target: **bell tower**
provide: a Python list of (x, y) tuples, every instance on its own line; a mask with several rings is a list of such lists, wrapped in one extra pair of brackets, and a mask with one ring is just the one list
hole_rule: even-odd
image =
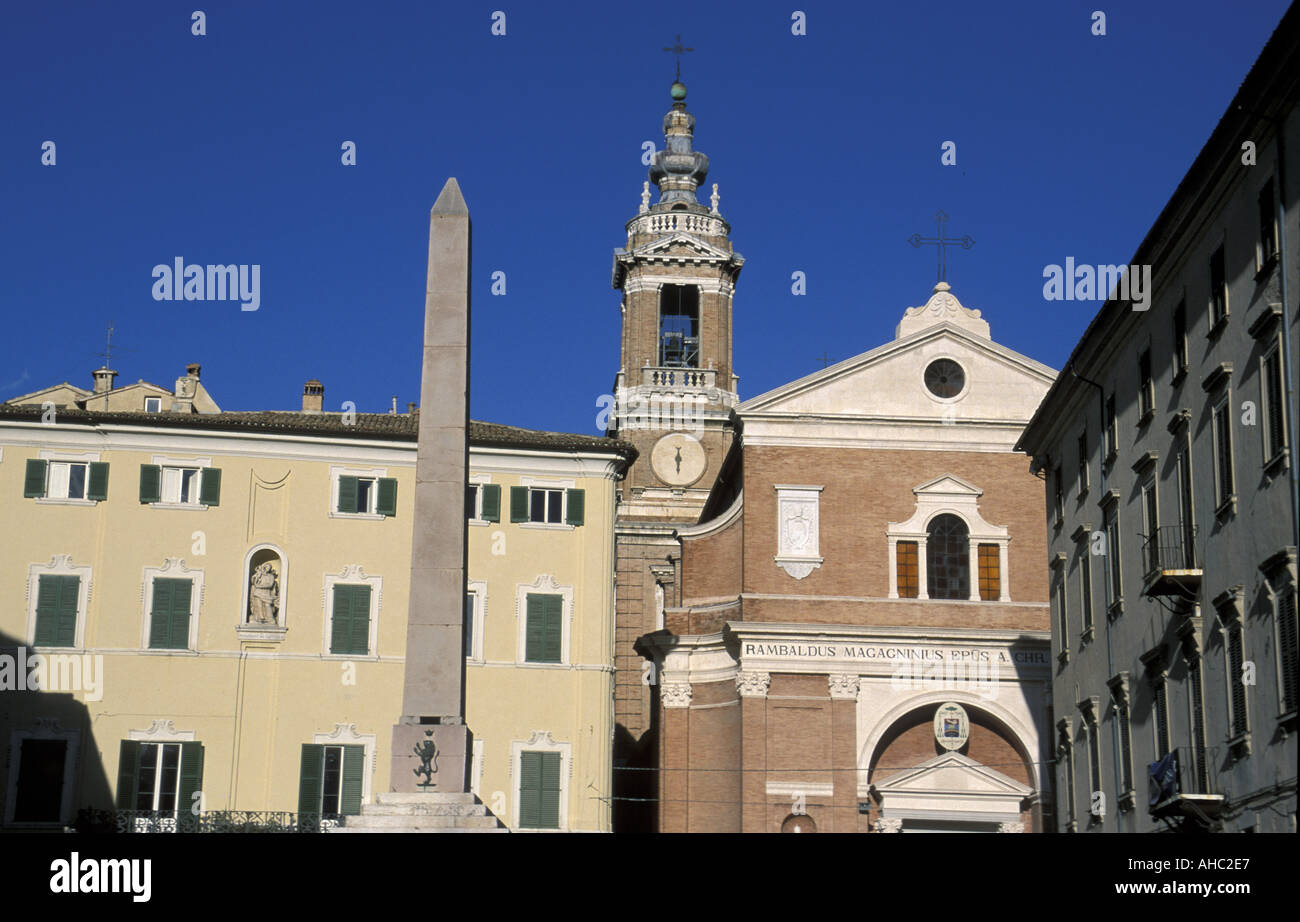
[[(665, 147), (654, 154), (637, 214), (626, 223), (626, 245), (614, 251), (612, 286), (621, 293), (622, 333), (609, 433), (636, 445), (640, 454), (621, 485), (616, 512), (616, 617), (614, 831), (652, 831), (656, 828), (657, 748), (652, 717), (658, 688), (649, 664), (634, 648), (637, 638), (663, 628), (663, 607), (678, 605), (675, 527), (697, 522), (733, 441), (738, 380), (732, 369), (732, 299), (744, 258), (731, 247), (730, 226), (719, 210), (718, 186), (714, 183), (707, 207), (696, 198), (708, 175), (709, 158), (693, 148), (694, 117), (686, 110), (686, 87), (677, 79), (670, 88), (672, 107), (663, 120)], [(651, 183), (658, 187), (658, 201), (651, 205)]]
[[(610, 431), (637, 445), (641, 455), (626, 479), (619, 518), (680, 523), (696, 521), (731, 441), (731, 414), (738, 401), (732, 354), (732, 298), (744, 258), (731, 247), (730, 226), (720, 213), (717, 183), (706, 207), (696, 196), (710, 169), (707, 155), (693, 149), (694, 118), (685, 107), (686, 87), (677, 80), (671, 86), (672, 108), (663, 119), (665, 147), (654, 154), (637, 215), (626, 223), (627, 244), (614, 252), (612, 285), (622, 293), (621, 363), (615, 384), (615, 404), (610, 420)], [(651, 205), (651, 182), (659, 189), (658, 201)]]

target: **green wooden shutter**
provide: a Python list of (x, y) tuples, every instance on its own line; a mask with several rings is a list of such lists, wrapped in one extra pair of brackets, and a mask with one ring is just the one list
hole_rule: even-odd
[(138, 741), (122, 740), (120, 745), (118, 778), (115, 805), (118, 810), (135, 810), (140, 746)]
[(482, 520), (492, 522), (500, 522), (500, 507), (501, 489), (499, 484), (485, 484), (480, 487), (483, 491)]
[(467, 484), (465, 490), (465, 512), (466, 518), (471, 520), (476, 517), (477, 491), (479, 488), (477, 484)]
[(559, 595), (549, 595), (544, 597), (545, 625), (544, 630), (543, 653), (546, 662), (560, 663), (562, 659), (562, 617), (563, 597)]
[(526, 602), (526, 640), (525, 660), (529, 662), (552, 663), (561, 663), (563, 597), (558, 595), (546, 595), (529, 593)]
[(541, 752), (541, 783), (538, 825), (542, 828), (559, 828), (559, 808), (561, 755), (557, 752)]
[(189, 644), (189, 623), (193, 584), (192, 580), (185, 579), (155, 578), (153, 582), (153, 593), (149, 647), (156, 649), (187, 649)]
[(309, 816), (319, 817), (322, 809), (324, 746), (317, 744), (302, 744), (301, 752), (298, 812), (300, 817)]
[(344, 745), (343, 766), (340, 800), (340, 814), (345, 815), (360, 815), (361, 809), (365, 756), (365, 750), (363, 745)]
[(181, 742), (180, 776), (178, 786), (177, 819), (193, 821), (196, 817), (195, 809), (200, 798), (195, 798), (195, 794), (202, 791), (202, 785), (204, 761), (204, 750), (201, 743), (193, 741)]
[(527, 487), (512, 487), (510, 489), (510, 502), (511, 506), (510, 519), (512, 523), (529, 521), (529, 491)]
[(150, 648), (166, 648), (170, 646), (170, 615), (172, 608), (173, 580), (156, 578), (153, 583), (149, 644)]
[(524, 828), (539, 828), (541, 797), (541, 753), (524, 751), (520, 755), (520, 788), (519, 792), (520, 802), (519, 825)]
[(38, 583), (38, 594), (36, 610), (36, 622), (33, 643), (37, 646), (74, 646), (79, 588), (79, 576), (40, 575)]
[(221, 469), (217, 468), (204, 468), (201, 473), (200, 495), (199, 500), (202, 505), (218, 507), (220, 503)]
[(567, 489), (567, 507), (566, 520), (569, 525), (580, 526), (584, 525), (585, 499), (585, 491), (581, 489)]
[(357, 655), (368, 655), (370, 605), (371, 587), (367, 585), (353, 586), (352, 599), (351, 636), (351, 647), (350, 652)]
[(358, 478), (351, 476), (339, 476), (338, 499), (337, 511), (341, 513), (356, 513), (358, 496)]
[(346, 585), (335, 585), (332, 609), (330, 653), (335, 654), (346, 654), (351, 653), (350, 645), (351, 627), (351, 595), (353, 587)]
[(397, 482), (395, 478), (378, 478), (376, 509), (378, 514), (391, 517), (396, 515)]
[(109, 466), (106, 462), (90, 462), (89, 467), (88, 484), (86, 498), (95, 501), (102, 501), (107, 499)]
[(24, 497), (44, 497), (46, 493), (47, 462), (42, 459), (27, 459), (26, 464), (24, 486)]
[(161, 467), (157, 465), (141, 465), (140, 474), (139, 500), (141, 504), (155, 503), (160, 501)]

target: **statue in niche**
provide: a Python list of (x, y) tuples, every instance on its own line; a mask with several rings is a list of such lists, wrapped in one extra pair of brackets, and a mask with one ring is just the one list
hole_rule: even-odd
[(254, 569), (250, 582), (249, 623), (268, 624), (277, 624), (277, 610), (279, 606), (279, 593), (278, 576), (271, 562), (265, 561)]

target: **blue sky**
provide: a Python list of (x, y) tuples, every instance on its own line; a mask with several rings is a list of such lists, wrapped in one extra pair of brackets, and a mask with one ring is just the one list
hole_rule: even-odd
[[(642, 142), (661, 143), (674, 60), (661, 49), (682, 32), (687, 101), (745, 266), (735, 299), (735, 363), (746, 398), (888, 341), (904, 308), (924, 303), (935, 280), (935, 253), (906, 244), (912, 233), (933, 234), (936, 209), (950, 214), (949, 234), (973, 236), (975, 248), (952, 255), (948, 278), (962, 302), (983, 312), (997, 341), (1059, 369), (1097, 305), (1043, 300), (1043, 267), (1072, 256), (1080, 263), (1126, 263), (1222, 114), (1288, 4), (1280, 0), (1236, 2), (1047, 3), (637, 4), (530, 2), (45, 2), (7, 3), (0, 43), (0, 144), (1, 401), (63, 379), (88, 387), (112, 321), (120, 384), (140, 378), (168, 386), (194, 360), (223, 409), (296, 409), (306, 378), (323, 380), (327, 410), (352, 400), (364, 412), (417, 400), (429, 208), (447, 176), (457, 176), (474, 218), (472, 414), (477, 419), (596, 434), (597, 402), (618, 372), (619, 296), (609, 285), (611, 257), (640, 201)], [(180, 256), (188, 262), (260, 264), (261, 304), (153, 301), (151, 268)], [(941, 143), (957, 142), (957, 166), (940, 165)], [(191, 35), (191, 10), (205, 10), (207, 35)], [(791, 11), (806, 11), (807, 35), (791, 35)], [(357, 143), (357, 166), (339, 163), (344, 140)], [(1105, 37), (1090, 34), (1094, 8), (1107, 13)], [(493, 271), (506, 272), (506, 295), (490, 295)], [(41, 165), (43, 141), (56, 142), (56, 166)], [(793, 271), (806, 272), (807, 295), (791, 294)], [(495, 10), (506, 13), (506, 35), (490, 34)]]

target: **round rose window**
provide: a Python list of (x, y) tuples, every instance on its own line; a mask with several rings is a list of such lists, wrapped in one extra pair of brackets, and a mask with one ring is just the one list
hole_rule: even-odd
[(939, 398), (951, 398), (957, 396), (963, 390), (965, 382), (964, 371), (958, 363), (949, 359), (938, 359), (930, 364), (925, 371), (924, 377), (925, 383), (930, 392)]

